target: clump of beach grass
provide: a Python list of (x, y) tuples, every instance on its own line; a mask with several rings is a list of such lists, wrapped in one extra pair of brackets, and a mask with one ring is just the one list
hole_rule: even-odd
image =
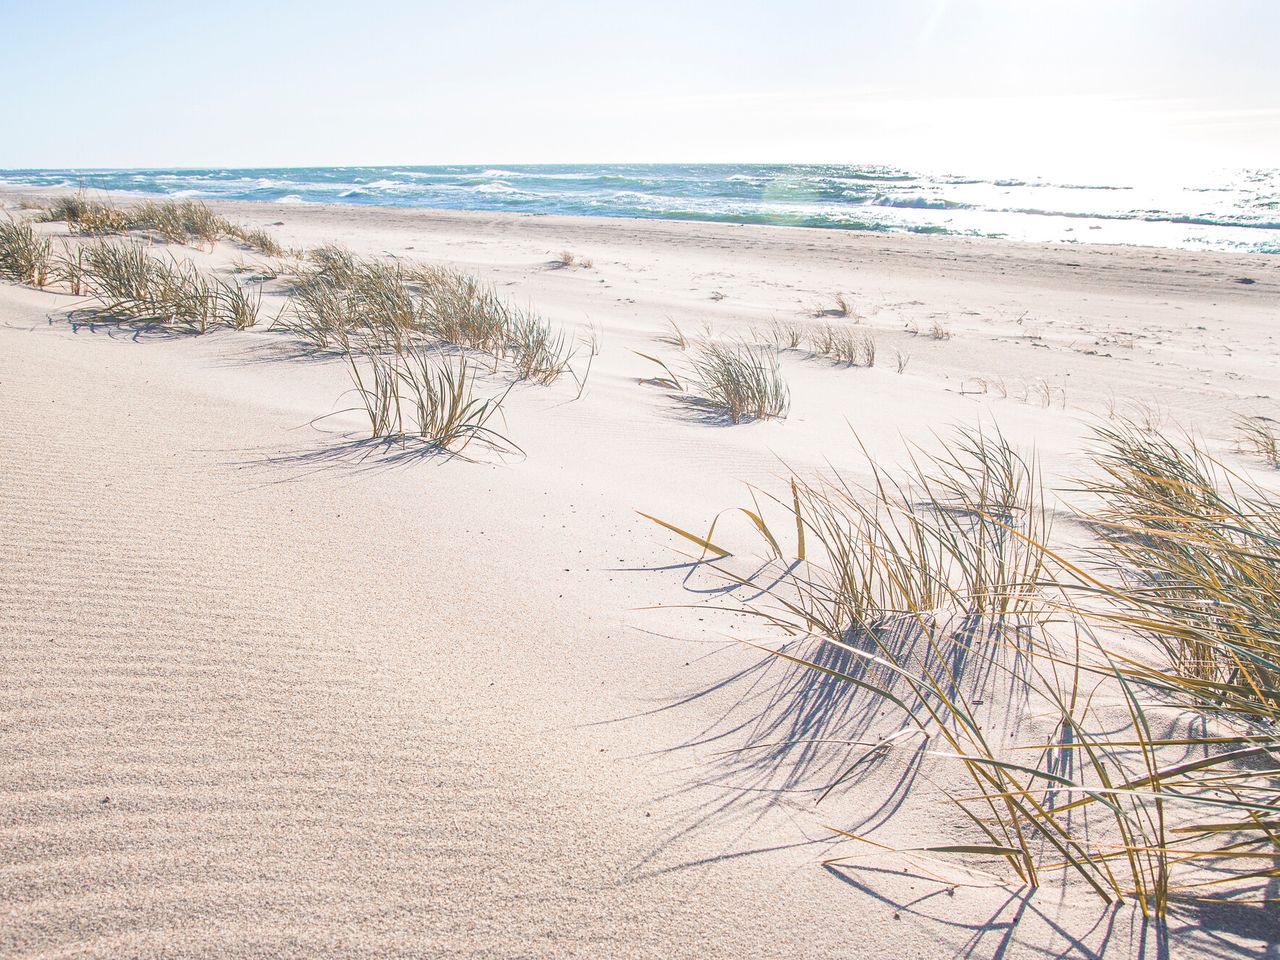
[(62, 241), (61, 251), (54, 257), (51, 274), (53, 279), (66, 285), (70, 293), (75, 296), (81, 296), (85, 289), (86, 267), (84, 260), (84, 248), (81, 244)]
[(789, 392), (780, 371), (776, 352), (743, 343), (723, 344), (709, 341), (701, 344), (690, 359), (691, 373), (689, 381), (700, 401), (720, 413), (734, 424), (746, 421), (785, 417), (789, 408)]
[(560, 252), (551, 262), (551, 266), (555, 269), (565, 269), (576, 267), (586, 270), (594, 269), (594, 263), (592, 259), (575, 253), (567, 249)]
[(575, 352), (573, 343), (561, 332), (556, 331), (531, 308), (520, 308), (497, 294), (492, 287), (465, 273), (441, 268), (417, 277), (421, 286), (419, 314), (420, 329), (441, 342), (489, 353), (495, 360), (508, 359), (514, 365), (518, 377), (544, 384), (551, 384), (568, 370)]
[(260, 228), (248, 228), (233, 226), (229, 232), (232, 237), (267, 256), (277, 258), (282, 257), (285, 251), (281, 244), (267, 230)]
[(668, 318), (667, 323), (670, 333), (665, 333), (660, 337), (660, 341), (668, 343), (683, 351), (687, 349), (690, 344), (690, 339), (673, 319)]
[(77, 267), (85, 293), (97, 300), (102, 314), (120, 323), (151, 325), (202, 334), (214, 325), (223, 325), (243, 330), (256, 324), (262, 294), (250, 295), (233, 281), (211, 280), (188, 260), (152, 257), (144, 245), (126, 241), (100, 241), (85, 245), (79, 252)]
[(823, 303), (816, 306), (812, 309), (812, 315), (819, 318), (828, 317), (847, 318), (853, 314), (852, 308), (845, 294), (841, 292), (835, 292), (828, 303)]
[[(1155, 878), (1146, 890), (1162, 913), (1169, 895), (1202, 896), (1239, 887), (1243, 881), (1280, 877), (1273, 860), (1280, 852), (1275, 811), (1280, 795), (1280, 702), (1273, 693), (1280, 685), (1280, 502), (1269, 492), (1244, 480), (1211, 456), (1189, 434), (1176, 441), (1131, 418), (1095, 427), (1097, 476), (1081, 484), (1101, 505), (1088, 515), (1104, 544), (1091, 558), (1097, 566), (1061, 561), (1060, 584), (1072, 600), (1070, 611), (1114, 633), (1133, 633), (1152, 642), (1163, 657), (1155, 662), (1102, 647), (1104, 656), (1094, 673), (1108, 672), (1121, 680), (1140, 736), (1146, 775), (1124, 786), (1146, 794), (1142, 857)], [(1187, 705), (1200, 716), (1195, 733), (1179, 744), (1194, 761), (1170, 764), (1163, 758), (1162, 741), (1147, 718), (1150, 698), (1157, 696)], [(1213, 870), (1176, 885), (1172, 877), (1195, 866)], [(1134, 806), (1139, 798), (1121, 795)]]
[(194, 241), (212, 246), (231, 233), (234, 228), (229, 222), (215, 214), (201, 202), (192, 200), (145, 201), (130, 208), (126, 211), (131, 229), (150, 230), (156, 232), (166, 241), (172, 243), (185, 243)]
[(1033, 398), (1037, 400), (1042, 408), (1047, 408), (1051, 405), (1053, 393), (1052, 388), (1048, 382), (1041, 378), (1037, 378), (1032, 381), (1028, 387), (1028, 403)]
[(0, 219), (0, 276), (11, 281), (43, 288), (49, 280), (52, 266), (50, 238), (38, 236), (30, 224), (16, 221), (11, 218)]
[(214, 281), (214, 295), (216, 299), (216, 313), (218, 322), (226, 324), (236, 330), (247, 330), (257, 324), (262, 302), (263, 292), (260, 286), (249, 289), (232, 280), (228, 281), (219, 279)]
[(774, 317), (769, 323), (755, 329), (753, 334), (759, 343), (769, 345), (778, 350), (799, 349), (809, 332), (807, 326), (801, 323), (782, 321)]
[(308, 258), (313, 265), (294, 286), (290, 327), (316, 349), (330, 349), (353, 337), (374, 342), (384, 348), (398, 349), (409, 341), (424, 340), (490, 356), (495, 364), (509, 362), (517, 378), (548, 385), (570, 370), (576, 350), (573, 342), (531, 309), (521, 309), (497, 294), (493, 287), (466, 273), (439, 266), (426, 266), (358, 257), (340, 246), (326, 246), (311, 251)]
[(854, 366), (873, 367), (876, 359), (876, 346), (874, 338), (870, 333), (847, 326), (827, 323), (818, 326), (811, 332), (810, 339), (811, 350), (814, 354), (828, 358), (837, 362)]
[(511, 388), (496, 396), (485, 398), (475, 397), (476, 367), (463, 350), (451, 358), (438, 349), (424, 344), (408, 342), (388, 351), (376, 344), (347, 340), (342, 346), (356, 393), (368, 418), (371, 437), (403, 443), (416, 442), (449, 454), (460, 454), (474, 442), (501, 451), (517, 452), (519, 448), (491, 424), (501, 417), (502, 405)]
[(285, 325), (314, 348), (322, 351), (341, 344), (355, 323), (355, 314), (347, 289), (326, 275), (317, 274), (304, 279), (294, 287), (290, 301), (292, 308)]
[(508, 329), (508, 354), (519, 379), (549, 385), (569, 370), (574, 351), (563, 332), (553, 330), (533, 313), (523, 313)]
[(318, 349), (330, 349), (352, 335), (368, 338), (381, 343), (399, 344), (421, 327), (421, 308), (409, 287), (405, 273), (396, 262), (359, 259), (344, 248), (329, 246), (311, 251), (309, 258), (315, 266), (303, 274), (294, 287), (292, 298), (294, 310), (288, 326)]
[(1247, 452), (1259, 458), (1269, 466), (1280, 467), (1280, 434), (1277, 429), (1280, 424), (1275, 419), (1259, 415), (1238, 415), (1234, 421), (1237, 447), (1243, 452)]
[(82, 234), (96, 236), (125, 233), (132, 230), (153, 232), (169, 243), (192, 243), (207, 244), (211, 248), (219, 241), (230, 236), (273, 257), (284, 253), (277, 241), (264, 230), (241, 227), (216, 214), (200, 201), (188, 199), (148, 200), (122, 207), (79, 194), (72, 196), (60, 197), (51, 204), (43, 218), (48, 221), (66, 222), (71, 230)]
[(42, 219), (48, 222), (65, 222), (73, 231), (89, 235), (102, 235), (125, 232), (130, 226), (129, 218), (122, 209), (102, 201), (90, 199), (83, 192), (75, 195), (60, 197), (53, 201)]
[(414, 329), (419, 319), (419, 308), (407, 285), (405, 276), (399, 265), (393, 262), (378, 260), (360, 261), (348, 284), (349, 293), (356, 305), (356, 311), (370, 335), (398, 342)]
[(1280, 707), (1264, 691), (1280, 688), (1280, 504), (1269, 493), (1237, 476), (1188, 436), (1177, 442), (1127, 419), (1094, 427), (1095, 440), (1102, 447), (1093, 457), (1100, 475), (1083, 486), (1103, 504), (1092, 518), (1105, 544), (1104, 556), (1120, 587), (1105, 592), (1108, 600), (1132, 616), (1164, 651), (1170, 669), (1190, 683), (1206, 683), (1215, 700), (1257, 703), (1280, 720)]
[[(759, 539), (763, 558), (735, 556), (716, 541), (729, 510), (703, 536), (658, 520), (697, 548), (696, 558), (730, 582), (757, 592), (737, 613), (751, 615), (789, 640), (766, 651), (867, 701), (861, 712), (893, 712), (903, 725), (889, 739), (919, 738), (924, 760), (964, 771), (968, 788), (943, 790), (939, 798), (966, 816), (972, 835), (922, 841), (906, 853), (1003, 861), (1031, 888), (1048, 875), (1067, 875), (1108, 903), (1131, 898), (1147, 914), (1162, 918), (1175, 898), (1239, 897), (1280, 877), (1276, 803), (1280, 796), (1280, 699), (1280, 503), (1257, 487), (1245, 487), (1189, 440), (1179, 444), (1130, 422), (1097, 428), (1099, 477), (1083, 486), (1102, 506), (1087, 517), (1102, 543), (1080, 563), (1049, 546), (1048, 510), (1035, 461), (1013, 450), (998, 434), (964, 431), (943, 440), (940, 453), (915, 452), (902, 472), (870, 464), (873, 481), (861, 486), (839, 476), (813, 481), (792, 473), (787, 489), (739, 510)], [(981, 709), (993, 678), (1001, 678), (1016, 713), (1040, 728), (1028, 743), (1013, 730), (989, 729)], [(883, 739), (855, 757), (826, 787), (825, 795), (867, 766), (888, 762)], [(1147, 638), (1161, 656), (1149, 658), (1122, 637)], [(816, 652), (819, 647), (841, 651), (841, 667)], [(882, 851), (890, 848), (857, 834), (836, 832)]]
[(347, 248), (338, 244), (326, 244), (307, 251), (306, 259), (312, 263), (318, 271), (337, 284), (348, 287), (354, 285), (361, 265), (359, 259)]
[(421, 278), (422, 320), (425, 332), (443, 342), (487, 353), (496, 358), (503, 356), (507, 347), (509, 331), (521, 322), (521, 312), (497, 294), (491, 286), (471, 275), (455, 270), (441, 268)]

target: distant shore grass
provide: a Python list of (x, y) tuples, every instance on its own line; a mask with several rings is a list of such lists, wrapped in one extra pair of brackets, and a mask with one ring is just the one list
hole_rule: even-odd
[[(358, 257), (339, 245), (326, 245), (310, 251), (304, 259), (253, 267), (237, 262), (232, 274), (252, 273), (244, 284), (199, 267), (189, 258), (159, 254), (159, 248), (130, 233), (151, 230), (166, 239), (213, 243), (225, 235), (253, 237), (191, 202), (144, 203), (122, 209), (78, 196), (62, 198), (41, 219), (68, 221), (80, 235), (62, 241), (59, 253), (27, 223), (0, 222), (0, 277), (41, 286), (51, 282), (93, 302), (96, 317), (118, 324), (200, 335), (220, 326), (244, 331), (258, 325), (266, 282), (285, 284), (289, 297), (278, 319), (310, 349), (344, 356), (356, 382), (374, 437), (412, 437), (455, 452), (475, 440), (497, 449), (519, 449), (490, 425), (507, 394), (481, 401), (472, 398), (476, 355), (486, 355), (495, 369), (502, 364), (514, 380), (550, 385), (568, 372), (576, 380), (581, 398), (592, 360), (599, 350), (598, 332), (587, 338), (587, 368), (581, 377), (571, 367), (579, 345), (530, 309), (518, 308), (476, 278), (451, 268)], [(468, 358), (455, 365), (445, 362), (448, 349)], [(265, 235), (257, 241), (263, 250), (277, 249)]]
[(197, 243), (212, 246), (224, 238), (235, 239), (269, 256), (281, 256), (284, 251), (280, 244), (265, 230), (238, 225), (212, 212), (205, 204), (195, 200), (144, 201), (123, 207), (77, 194), (56, 198), (40, 218), (47, 222), (65, 222), (74, 231), (91, 236), (102, 236), (137, 231), (152, 231), (170, 243)]
[[(281, 325), (314, 351), (343, 357), (373, 438), (415, 444), (456, 455), (475, 443), (504, 453), (521, 450), (498, 426), (504, 402), (516, 382), (550, 385), (568, 372), (578, 384), (576, 399), (582, 397), (592, 358), (599, 352), (599, 334), (593, 330), (583, 343), (588, 352), (586, 369), (580, 377), (571, 367), (579, 345), (531, 310), (516, 307), (478, 279), (452, 268), (357, 257), (341, 246), (329, 245), (310, 250), (305, 259), (256, 267), (236, 262), (232, 275), (251, 273), (245, 283), (219, 275), (131, 233), (150, 229), (167, 238), (212, 242), (228, 229), (196, 204), (141, 204), (122, 217), (120, 209), (75, 197), (66, 198), (43, 219), (66, 218), (82, 228), (53, 254), (50, 238), (37, 235), (30, 223), (0, 222), (0, 276), (22, 283), (54, 283), (92, 302), (94, 317), (115, 324), (199, 335), (219, 327), (245, 331), (258, 325), (266, 283), (277, 281), (277, 294), (288, 292)], [(507, 388), (485, 398), (476, 396), (481, 355), (511, 378)]]

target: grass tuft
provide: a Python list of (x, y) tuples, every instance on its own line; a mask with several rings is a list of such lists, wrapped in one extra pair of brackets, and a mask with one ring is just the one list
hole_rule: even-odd
[(354, 388), (368, 417), (372, 437), (403, 442), (413, 441), (457, 455), (475, 442), (500, 451), (518, 452), (518, 447), (490, 424), (501, 415), (502, 405), (509, 390), (495, 397), (481, 399), (474, 396), (476, 368), (463, 351), (452, 360), (439, 350), (422, 344), (408, 343), (388, 352), (374, 345), (347, 341), (343, 346)]
[(876, 343), (870, 333), (847, 326), (827, 323), (820, 325), (812, 331), (810, 341), (812, 352), (817, 355), (854, 366), (873, 367), (876, 359)]
[(243, 330), (256, 324), (262, 292), (251, 295), (233, 281), (211, 280), (189, 261), (152, 257), (144, 245), (126, 241), (100, 241), (85, 246), (79, 251), (76, 267), (86, 294), (97, 300), (103, 314), (120, 323), (151, 325), (192, 333), (204, 333), (213, 326), (223, 325)]
[(382, 349), (399, 349), (408, 342), (424, 339), (489, 355), (496, 362), (509, 361), (518, 379), (549, 385), (568, 371), (575, 354), (574, 343), (531, 310), (520, 309), (498, 295), (492, 287), (467, 274), (444, 267), (407, 265), (380, 260), (365, 260), (338, 246), (314, 249), (308, 256), (313, 266), (294, 287), (291, 328), (316, 349), (338, 348), (352, 338), (370, 341)]
[[(849, 717), (893, 714), (902, 723), (890, 739), (919, 738), (921, 762), (964, 771), (965, 789), (944, 769), (936, 779), (949, 785), (937, 796), (965, 816), (970, 829), (940, 842), (911, 847), (910, 854), (1001, 859), (1029, 887), (1062, 873), (1107, 903), (1132, 898), (1146, 914), (1163, 917), (1174, 899), (1263, 897), (1280, 873), (1280, 697), (1280, 500), (1232, 475), (1189, 439), (1179, 443), (1128, 419), (1096, 428), (1098, 477), (1083, 486), (1100, 506), (1086, 517), (1099, 536), (1097, 547), (1076, 561), (1049, 545), (1049, 516), (1036, 463), (995, 435), (960, 430), (932, 454), (914, 450), (902, 471), (888, 471), (870, 461), (871, 483), (791, 476), (786, 491), (736, 511), (748, 517), (764, 558), (738, 557), (715, 542), (716, 524), (703, 536), (657, 521), (695, 546), (703, 565), (754, 597), (732, 612), (754, 616), (786, 641), (766, 651), (847, 691)], [(847, 782), (860, 769), (892, 762), (882, 741), (843, 766), (825, 793)], [(997, 682), (1007, 693), (1013, 729), (992, 728), (983, 704)], [(908, 782), (934, 780), (928, 769), (911, 767)]]
[(1249, 416), (1242, 415), (1235, 417), (1236, 443), (1241, 451), (1253, 454), (1271, 467), (1280, 467), (1280, 435), (1277, 431), (1277, 421), (1272, 418), (1258, 415)]
[(774, 318), (766, 325), (753, 331), (756, 340), (763, 345), (768, 345), (777, 350), (799, 349), (810, 331), (805, 324), (778, 320)]
[(37, 236), (30, 224), (17, 222), (10, 218), (0, 220), (0, 276), (11, 281), (43, 288), (50, 278), (53, 265), (49, 238)]
[(776, 352), (742, 343), (727, 345), (707, 342), (700, 345), (690, 360), (692, 369), (691, 384), (701, 400), (736, 424), (744, 421), (785, 417), (789, 408), (789, 392), (780, 372)]
[(150, 200), (124, 207), (88, 198), (83, 192), (72, 196), (60, 197), (49, 207), (43, 219), (52, 222), (66, 222), (72, 230), (84, 235), (101, 236), (126, 233), (131, 230), (148, 231), (157, 234), (167, 242), (208, 244), (211, 248), (222, 238), (232, 237), (271, 256), (281, 256), (284, 250), (267, 231), (239, 226), (212, 212), (204, 203), (194, 200)]

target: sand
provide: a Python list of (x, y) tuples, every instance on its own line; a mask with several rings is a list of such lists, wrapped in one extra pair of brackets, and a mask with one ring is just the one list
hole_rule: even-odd
[[(762, 227), (294, 205), (218, 204), (217, 210), (299, 247), (339, 241), (359, 252), (455, 263), (572, 330), (596, 328), (602, 345), (581, 400), (572, 384), (516, 387), (508, 401), (507, 430), (526, 455), (457, 460), (385, 457), (351, 445), (360, 417), (343, 412), (348, 381), (340, 363), (295, 357), (278, 331), (167, 337), (68, 325), (70, 297), (0, 284), (0, 637), (0, 957), (819, 957), (1272, 956), (1280, 939), (1274, 907), (1180, 907), (1163, 935), (1131, 906), (1108, 908), (1073, 889), (938, 883), (893, 857), (864, 855), (850, 867), (823, 867), (824, 858), (859, 854), (830, 831), (875, 821), (879, 841), (900, 846), (946, 837), (955, 815), (916, 802), (881, 810), (884, 783), (868, 783), (815, 805), (821, 773), (790, 756), (747, 762), (731, 753), (762, 714), (791, 732), (839, 729), (839, 703), (818, 701), (804, 718), (781, 693), (795, 679), (735, 640), (756, 628), (709, 612), (679, 563), (679, 543), (637, 510), (697, 528), (792, 466), (866, 472), (849, 428), (885, 463), (952, 424), (996, 423), (1061, 478), (1079, 467), (1088, 420), (1133, 397), (1153, 405), (1169, 425), (1195, 428), (1228, 457), (1231, 413), (1276, 413), (1280, 389), (1280, 258), (1116, 247), (1057, 246)], [(795, 355), (783, 361), (794, 399), (788, 420), (729, 427), (704, 423), (644, 379), (655, 371), (636, 351), (680, 359), (660, 338), (668, 321), (728, 337), (773, 318), (799, 319), (844, 290), (880, 346), (875, 369), (845, 369)], [(223, 268), (243, 253), (225, 244), (203, 259)], [(591, 268), (554, 266), (562, 249), (592, 260)], [(892, 351), (910, 355), (899, 375)]]

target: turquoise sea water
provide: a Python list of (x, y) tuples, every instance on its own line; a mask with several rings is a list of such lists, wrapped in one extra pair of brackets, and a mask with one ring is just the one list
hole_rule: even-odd
[(1169, 247), (1235, 250), (1280, 254), (1280, 169), (1239, 170), (1192, 178), (1068, 182), (954, 174), (943, 175), (877, 166), (843, 165), (724, 165), (590, 164), (530, 166), (408, 166), (212, 169), (46, 170), (0, 170), (0, 183), (40, 187), (70, 187), (205, 199), (405, 206), (559, 214), (777, 224), (842, 229), (1007, 237), (1015, 240), (1139, 244)]

